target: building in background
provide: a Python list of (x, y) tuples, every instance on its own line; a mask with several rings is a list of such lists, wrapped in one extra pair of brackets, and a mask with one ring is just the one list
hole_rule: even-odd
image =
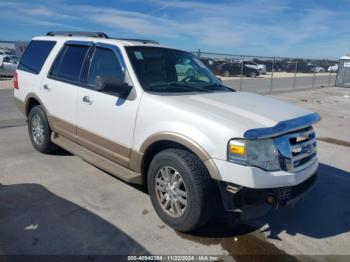
[(1, 41), (0, 39), (0, 52), (13, 54), (17, 56), (19, 59), (22, 56), (29, 42), (23, 41)]
[(339, 61), (339, 67), (336, 79), (336, 86), (345, 87), (350, 87), (350, 56), (348, 55), (341, 57)]

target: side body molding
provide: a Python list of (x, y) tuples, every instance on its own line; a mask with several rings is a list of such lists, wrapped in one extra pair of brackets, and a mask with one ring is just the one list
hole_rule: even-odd
[[(145, 140), (139, 150), (132, 150), (116, 143), (105, 139), (96, 134), (90, 134), (89, 132), (85, 131), (87, 135), (83, 137), (77, 136), (77, 127), (70, 124), (49, 114), (39, 97), (33, 93), (29, 93), (25, 100), (25, 107), (21, 105), (26, 115), (28, 111), (29, 99), (34, 98), (41, 104), (48, 118), (51, 129), (56, 133), (61, 135), (80, 146), (87, 147), (86, 143), (91, 144), (88, 148), (109, 160), (124, 167), (129, 169), (137, 174), (141, 174), (144, 156), (151, 145), (157, 142), (164, 141), (171, 141), (182, 145), (190, 150), (199, 157), (206, 167), (211, 177), (216, 180), (221, 180), (221, 176), (215, 163), (203, 147), (188, 137), (176, 132), (161, 132), (153, 134)], [(54, 139), (54, 143), (61, 142), (57, 139)], [(62, 143), (64, 143), (60, 146), (64, 147), (68, 142)], [(110, 154), (106, 154), (106, 152), (110, 152)]]

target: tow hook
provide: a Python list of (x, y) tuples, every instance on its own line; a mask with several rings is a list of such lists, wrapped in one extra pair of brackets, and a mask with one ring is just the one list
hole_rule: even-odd
[(239, 192), (242, 188), (242, 186), (238, 186), (230, 184), (229, 183), (226, 187), (226, 190), (231, 193), (235, 194)]

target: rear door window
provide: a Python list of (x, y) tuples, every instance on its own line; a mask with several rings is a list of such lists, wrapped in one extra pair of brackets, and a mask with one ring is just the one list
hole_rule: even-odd
[[(120, 80), (124, 80), (124, 73), (122, 68), (119, 62), (117, 57), (111, 49), (96, 47), (91, 64), (89, 74), (88, 73), (87, 85), (91, 87), (95, 87), (96, 83), (96, 79), (99, 77), (104, 77), (115, 76), (119, 78)], [(109, 90), (112, 91), (114, 90)]]
[(75, 82), (80, 82), (80, 77), (82, 69), (83, 64), (88, 50), (89, 50), (89, 46), (71, 45), (65, 45), (56, 58), (53, 66), (51, 72), (50, 76), (64, 80)]
[(18, 67), (19, 70), (25, 71), (36, 74), (39, 74), (42, 68), (42, 67), (51, 51), (57, 42), (53, 41), (35, 40), (34, 40), (32, 41), (31, 41), (26, 50), (22, 58)]

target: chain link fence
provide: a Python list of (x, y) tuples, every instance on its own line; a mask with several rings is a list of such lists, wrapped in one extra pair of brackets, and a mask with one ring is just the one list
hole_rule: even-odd
[(294, 58), (272, 57), (211, 53), (201, 52), (200, 50), (193, 53), (199, 57), (215, 74), (221, 78), (225, 85), (241, 91), (245, 91), (265, 94), (273, 92), (287, 91), (299, 89), (307, 89), (334, 86), (338, 67), (338, 61), (329, 59), (312, 59)]

